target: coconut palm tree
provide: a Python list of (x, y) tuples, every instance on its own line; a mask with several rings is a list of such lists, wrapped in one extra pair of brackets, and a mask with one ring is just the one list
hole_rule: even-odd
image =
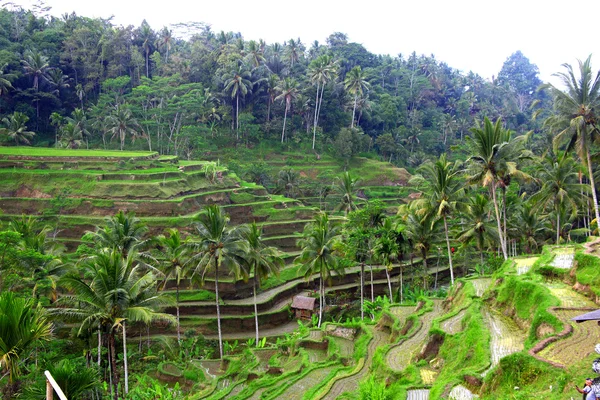
[(483, 265), (484, 260), (483, 253), (488, 243), (497, 241), (498, 235), (497, 231), (489, 221), (489, 201), (488, 197), (478, 193), (473, 194), (475, 195), (468, 196), (465, 205), (461, 211), (461, 216), (465, 229), (457, 235), (459, 241), (466, 244), (474, 240), (480, 256), (480, 263)]
[(3, 64), (5, 65), (1, 68), (0, 69), (0, 97), (1, 97), (7, 94), (9, 90), (13, 89), (13, 87), (11, 81), (17, 77), (13, 74), (10, 74), (4, 73), (4, 69), (6, 68), (7, 64)]
[(354, 102), (351, 125), (352, 129), (354, 126), (356, 109), (358, 100), (370, 86), (365, 73), (360, 66), (356, 66), (348, 72), (344, 81), (345, 88), (348, 92), (354, 96)]
[(324, 89), (328, 82), (334, 79), (337, 73), (337, 62), (333, 60), (332, 56), (328, 55), (322, 55), (312, 61), (308, 68), (308, 73), (311, 83), (316, 86), (316, 93), (314, 117), (313, 130), (313, 141), (312, 148), (315, 149), (316, 134), (316, 130), (318, 123), (320, 109), (322, 102)]
[(435, 163), (429, 162), (422, 165), (418, 170), (419, 174), (414, 176), (411, 181), (423, 194), (420, 201), (428, 202), (430, 207), (437, 213), (437, 217), (441, 217), (444, 223), (444, 228), (451, 279), (451, 284), (454, 285), (454, 274), (447, 218), (452, 215), (463, 196), (463, 186), (461, 165), (458, 163), (451, 163), (448, 161), (444, 152)]
[(357, 209), (357, 203), (356, 205), (357, 198), (356, 193), (358, 189), (357, 187), (360, 181), (351, 177), (348, 171), (345, 171), (341, 178), (338, 178), (336, 183), (333, 187), (333, 190), (341, 196), (340, 203), (337, 208), (339, 210), (343, 210), (347, 217), (348, 213)]
[(87, 232), (91, 240), (95, 244), (96, 248), (102, 248), (117, 249), (125, 258), (129, 252), (136, 251), (141, 251), (149, 242), (143, 238), (148, 231), (147, 226), (136, 217), (134, 213), (130, 212), (126, 213), (121, 210), (114, 216), (106, 219), (103, 226), (97, 227), (95, 232)]
[(244, 226), (229, 227), (229, 218), (218, 205), (209, 205), (197, 216), (196, 231), (196, 237), (193, 243), (193, 249), (198, 252), (192, 256), (189, 261), (192, 273), (191, 279), (203, 286), (206, 276), (210, 271), (214, 271), (218, 337), (220, 357), (223, 358), (223, 350), (219, 299), (219, 273), (225, 267), (238, 278), (244, 272), (241, 266), (248, 249), (248, 243), (243, 240)]
[(108, 336), (109, 362), (112, 373), (113, 397), (117, 400), (119, 377), (116, 364), (116, 337), (119, 327), (122, 331), (123, 341), (125, 394), (128, 392), (128, 374), (126, 336), (126, 322), (142, 322), (148, 324), (156, 320), (172, 321), (172, 316), (156, 312), (161, 308), (172, 303), (169, 297), (156, 292), (156, 277), (153, 269), (138, 261), (137, 254), (133, 251), (124, 256), (117, 248), (100, 250), (83, 261), (82, 268), (84, 278), (72, 275), (64, 276), (60, 281), (70, 292), (57, 300), (59, 307), (52, 310), (54, 314), (81, 321), (79, 332), (96, 329), (99, 325), (101, 331)]
[(283, 193), (287, 197), (292, 198), (296, 198), (300, 192), (300, 182), (301, 184), (299, 173), (291, 168), (288, 167), (281, 170), (278, 173), (277, 185), (278, 191)]
[(39, 91), (39, 84), (41, 79), (46, 79), (46, 73), (49, 68), (48, 58), (38, 52), (33, 52), (29, 51), (25, 56), (23, 61), (22, 59), (23, 66), (26, 74), (32, 76), (33, 80), (33, 87), (35, 91)]
[[(21, 364), (23, 360), (39, 341), (49, 340), (52, 335), (52, 326), (46, 316), (46, 311), (40, 304), (36, 304), (32, 298), (19, 298), (14, 292), (6, 291), (0, 294), (0, 371), (8, 373), (9, 385), (6, 389), (12, 393), (15, 384), (20, 375)], [(12, 398), (10, 393), (6, 393), (8, 398)]]
[(118, 137), (120, 141), (120, 150), (123, 150), (126, 137), (130, 135), (133, 141), (139, 136), (142, 130), (137, 120), (133, 115), (131, 111), (128, 107), (121, 105), (116, 105), (111, 112), (106, 118), (107, 132), (112, 134), (112, 137)]
[(164, 275), (163, 290), (169, 279), (174, 279), (176, 288), (176, 312), (177, 334), (178, 342), (181, 342), (180, 315), (179, 305), (180, 289), (181, 280), (187, 277), (189, 265), (187, 262), (190, 256), (190, 246), (182, 238), (178, 229), (168, 229), (165, 235), (161, 235), (156, 238), (159, 246), (157, 257), (156, 257), (159, 262), (159, 268)]
[(27, 127), (26, 125), (29, 120), (29, 117), (23, 113), (19, 112), (14, 112), (11, 116), (2, 118), (2, 122), (4, 126), (0, 128), (0, 135), (6, 135), (9, 140), (14, 140), (17, 145), (20, 143), (29, 144), (31, 139), (35, 136), (35, 132), (27, 131)]
[(231, 71), (223, 76), (222, 79), (225, 84), (224, 91), (230, 95), (232, 99), (235, 98), (236, 102), (236, 139), (239, 140), (239, 108), (240, 96), (246, 97), (245, 96), (252, 92), (252, 82), (249, 80), (251, 75), (247, 70), (245, 70), (243, 64), (239, 64), (235, 70)]
[(277, 90), (280, 94), (275, 98), (275, 102), (276, 101), (280, 100), (285, 103), (284, 120), (282, 132), (281, 143), (283, 143), (285, 138), (285, 132), (287, 117), (287, 115), (294, 100), (295, 100), (299, 93), (297, 81), (292, 78), (286, 78), (278, 85)]
[(389, 274), (393, 266), (393, 263), (397, 258), (399, 251), (398, 245), (393, 234), (392, 220), (387, 217), (380, 232), (380, 236), (376, 239), (374, 248), (373, 249), (373, 254), (375, 258), (381, 262), (386, 269), (386, 276), (388, 284), (390, 302), (393, 302), (393, 295), (390, 276)]
[(61, 135), (60, 136), (60, 142), (61, 146), (66, 148), (73, 149), (79, 148), (82, 144), (83, 140), (82, 132), (79, 126), (70, 122), (60, 128)]
[(334, 254), (334, 246), (341, 238), (338, 227), (331, 222), (326, 213), (320, 213), (315, 216), (313, 221), (305, 226), (302, 239), (298, 240), (298, 245), (302, 248), (301, 253), (295, 260), (301, 263), (305, 278), (308, 279), (315, 274), (319, 274), (319, 302), (320, 306), (319, 310), (318, 327), (320, 327), (322, 322), (322, 317), (325, 300), (324, 282), (326, 280), (330, 281), (332, 271), (338, 268), (338, 262), (337, 258)]
[(503, 232), (497, 196), (497, 188), (500, 184), (500, 179), (504, 176), (509, 176), (517, 170), (516, 160), (522, 155), (522, 145), (527, 136), (512, 137), (512, 132), (503, 128), (499, 118), (494, 125), (486, 116), (483, 127), (478, 126), (471, 129), (473, 136), (467, 138), (471, 156), (468, 158), (467, 182), (476, 183), (484, 187), (488, 187), (492, 195), (501, 247), (504, 258), (508, 259), (506, 240)]
[(531, 197), (532, 204), (537, 204), (540, 210), (546, 209), (550, 204), (556, 216), (556, 244), (559, 244), (561, 228), (560, 211), (565, 207), (571, 211), (571, 218), (575, 218), (578, 212), (579, 206), (579, 200), (582, 192), (589, 192), (589, 186), (580, 184), (578, 180), (579, 176), (579, 171), (572, 158), (567, 156), (557, 159), (547, 155), (537, 167), (537, 178), (542, 184), (541, 189)]
[(566, 149), (569, 152), (575, 150), (582, 163), (587, 169), (592, 195), (597, 226), (600, 226), (600, 215), (593, 171), (593, 165), (590, 152), (591, 144), (600, 142), (600, 133), (595, 112), (600, 106), (600, 72), (593, 74), (591, 64), (591, 54), (584, 62), (578, 60), (579, 68), (577, 77), (572, 66), (568, 64), (562, 64), (566, 71), (555, 74), (566, 88), (566, 91), (561, 90), (550, 84), (545, 85), (550, 91), (554, 99), (554, 106), (555, 114), (545, 121), (546, 125), (559, 130), (554, 139), (555, 146), (568, 141)]
[(405, 228), (404, 233), (407, 239), (412, 244), (412, 248), (421, 255), (423, 266), (423, 288), (427, 288), (428, 267), (427, 258), (432, 247), (438, 240), (438, 227), (440, 219), (437, 216), (435, 210), (430, 209), (427, 204), (419, 203), (411, 203), (408, 208), (404, 208), (400, 216)]
[(259, 338), (258, 312), (257, 307), (256, 292), (262, 280), (274, 275), (278, 275), (281, 268), (284, 264), (283, 260), (280, 255), (278, 250), (274, 247), (264, 245), (262, 241), (262, 230), (253, 222), (244, 234), (244, 238), (247, 242), (248, 248), (245, 258), (245, 262), (247, 269), (247, 274), (253, 278), (253, 292), (256, 334), (255, 342), (258, 346)]

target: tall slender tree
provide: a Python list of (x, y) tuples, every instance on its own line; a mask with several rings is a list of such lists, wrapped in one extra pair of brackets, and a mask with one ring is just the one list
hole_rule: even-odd
[(259, 332), (258, 311), (256, 293), (261, 281), (269, 276), (278, 275), (280, 270), (284, 263), (278, 251), (275, 247), (265, 245), (262, 240), (262, 230), (253, 222), (245, 233), (244, 238), (248, 244), (248, 250), (245, 256), (245, 264), (248, 269), (247, 274), (252, 277), (253, 283), (253, 297), (254, 303), (255, 325), (256, 332), (255, 341), (257, 346), (259, 342)]
[(284, 119), (281, 139), (281, 143), (283, 143), (285, 138), (285, 133), (287, 118), (288, 113), (294, 101), (299, 94), (298, 85), (297, 81), (292, 78), (286, 78), (282, 81), (281, 81), (277, 89), (280, 94), (275, 98), (275, 102), (276, 101), (280, 100), (285, 103)]
[(191, 279), (203, 285), (207, 273), (214, 271), (218, 337), (220, 358), (224, 357), (223, 352), (219, 297), (219, 274), (225, 267), (238, 278), (243, 271), (242, 264), (249, 245), (243, 240), (244, 226), (229, 227), (229, 218), (218, 205), (209, 205), (198, 215), (196, 225), (196, 242), (193, 250), (198, 251), (190, 259), (192, 271)]
[(344, 82), (345, 88), (354, 98), (354, 103), (351, 124), (351, 128), (354, 128), (355, 117), (358, 100), (359, 97), (363, 95), (365, 91), (369, 89), (370, 85), (367, 79), (366, 73), (362, 70), (360, 66), (354, 66), (346, 75)]
[(555, 145), (568, 142), (566, 149), (569, 152), (574, 150), (587, 170), (592, 195), (597, 227), (600, 226), (600, 215), (590, 150), (593, 143), (600, 143), (600, 133), (597, 120), (596, 111), (600, 106), (600, 71), (594, 75), (591, 65), (591, 55), (584, 61), (578, 60), (578, 77), (570, 64), (562, 64), (566, 71), (553, 74), (561, 80), (567, 90), (563, 91), (551, 84), (545, 85), (550, 91), (554, 99), (554, 108), (555, 114), (546, 120), (545, 124), (558, 130), (554, 140)]
[(338, 262), (337, 258), (334, 254), (334, 246), (341, 238), (339, 227), (333, 224), (329, 219), (328, 215), (324, 213), (320, 213), (315, 216), (313, 221), (305, 226), (302, 239), (297, 242), (302, 250), (296, 261), (301, 263), (305, 278), (308, 279), (315, 274), (319, 274), (319, 310), (318, 327), (321, 326), (325, 301), (325, 291), (324, 289), (325, 281), (331, 281), (332, 271), (336, 270), (338, 266)]

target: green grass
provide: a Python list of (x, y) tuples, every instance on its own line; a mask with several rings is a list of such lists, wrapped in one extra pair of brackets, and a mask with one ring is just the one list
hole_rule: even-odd
[(575, 255), (575, 261), (577, 266), (576, 271), (576, 280), (583, 285), (589, 285), (591, 290), (597, 295), (600, 295), (600, 258), (592, 255), (581, 252), (577, 252)]
[(0, 146), (0, 155), (15, 156), (38, 157), (99, 157), (124, 158), (147, 157), (159, 154), (155, 152), (129, 151), (118, 151), (96, 150), (82, 150), (48, 148), (30, 147), (8, 147)]

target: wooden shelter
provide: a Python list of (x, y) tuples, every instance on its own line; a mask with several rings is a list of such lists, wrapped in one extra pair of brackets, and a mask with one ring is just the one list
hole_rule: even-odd
[(291, 307), (294, 311), (297, 319), (311, 319), (315, 308), (316, 299), (315, 298), (297, 295), (293, 299)]

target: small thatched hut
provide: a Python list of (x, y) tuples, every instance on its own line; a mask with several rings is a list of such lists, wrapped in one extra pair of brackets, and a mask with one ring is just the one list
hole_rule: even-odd
[(311, 319), (314, 311), (316, 298), (297, 295), (293, 299), (291, 307), (294, 311), (297, 319)]

